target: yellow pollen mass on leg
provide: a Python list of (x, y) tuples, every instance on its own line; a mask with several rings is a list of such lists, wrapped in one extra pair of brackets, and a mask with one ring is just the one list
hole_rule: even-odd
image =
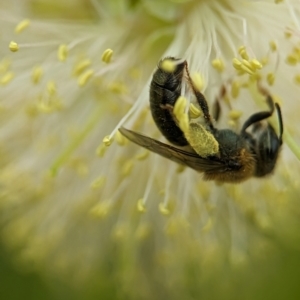
[(208, 156), (214, 155), (218, 155), (219, 151), (219, 145), (213, 134), (206, 130), (201, 124), (197, 123), (190, 123), (189, 125), (189, 129), (187, 133), (185, 133), (185, 136), (191, 146), (196, 152), (199, 155), (204, 158)]

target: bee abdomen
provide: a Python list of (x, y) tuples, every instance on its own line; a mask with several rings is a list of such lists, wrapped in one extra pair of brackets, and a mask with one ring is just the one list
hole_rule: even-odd
[[(158, 68), (153, 75), (150, 87), (150, 107), (153, 118), (157, 126), (160, 131), (169, 141), (175, 145), (182, 146), (188, 145), (188, 143), (184, 136), (183, 132), (181, 130), (177, 125), (174, 120), (170, 110), (174, 106), (176, 101), (181, 94), (182, 84), (182, 80), (186, 63), (185, 61), (180, 62), (175, 66), (175, 70), (171, 72), (165, 70), (161, 67), (164, 60), (159, 62)], [(169, 57), (168, 60), (179, 61), (175, 58)]]

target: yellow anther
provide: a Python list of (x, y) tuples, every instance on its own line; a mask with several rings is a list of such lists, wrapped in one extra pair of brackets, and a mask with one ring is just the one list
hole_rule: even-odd
[(49, 81), (47, 84), (47, 90), (48, 94), (52, 96), (56, 94), (57, 90), (57, 87), (54, 81)]
[(255, 70), (252, 65), (248, 60), (242, 59), (242, 65), (246, 66), (248, 68), (253, 71)]
[(232, 63), (234, 68), (238, 70), (241, 70), (242, 63), (241, 62), (238, 58), (233, 58)]
[(295, 47), (293, 50), (293, 53), (296, 57), (297, 55), (298, 61), (299, 63), (300, 59), (300, 48), (299, 47)]
[(230, 127), (235, 127), (236, 125), (236, 121), (232, 120), (230, 120), (229, 119), (228, 124)]
[(193, 103), (191, 103), (189, 109), (189, 115), (191, 119), (195, 119), (199, 117), (203, 114), (201, 110), (196, 107)]
[(67, 58), (69, 50), (68, 51), (68, 46), (65, 44), (61, 44), (58, 49), (57, 56), (60, 62), (61, 61), (65, 61)]
[(34, 84), (38, 84), (40, 81), (43, 75), (43, 71), (41, 67), (35, 67), (32, 71), (31, 77), (32, 81)]
[(292, 37), (292, 32), (288, 31), (285, 31), (284, 34), (285, 38), (289, 39), (290, 38)]
[(269, 85), (272, 86), (274, 84), (275, 78), (275, 74), (273, 73), (268, 73), (266, 78)]
[(159, 211), (164, 215), (168, 215), (170, 214), (170, 210), (166, 207), (164, 203), (159, 203)]
[(179, 126), (181, 130), (185, 133), (186, 132), (188, 132), (189, 126), (189, 121), (188, 116), (185, 112), (185, 110), (187, 103), (187, 99), (182, 96), (180, 96), (177, 100), (174, 106), (173, 112), (179, 123)]
[(252, 59), (250, 63), (253, 68), (256, 69), (261, 69), (262, 67), (262, 66), (261, 62), (256, 59)]
[(95, 190), (95, 189), (99, 189), (103, 187), (106, 181), (106, 178), (103, 176), (101, 176), (97, 178), (91, 183), (90, 187)]
[(102, 144), (98, 146), (96, 150), (96, 155), (100, 157), (103, 157), (106, 151), (107, 147), (103, 144)]
[(113, 141), (113, 137), (112, 137), (109, 135), (108, 135), (103, 138), (103, 142), (105, 146), (110, 146)]
[(171, 73), (175, 71), (176, 65), (174, 61), (169, 59), (164, 59), (166, 60), (163, 60), (160, 64), (161, 69), (165, 71), (166, 72), (167, 72)]
[(122, 167), (121, 173), (123, 176), (127, 176), (130, 175), (130, 174), (132, 170), (134, 165), (132, 160), (127, 160), (129, 161), (126, 161)]
[(191, 79), (195, 88), (199, 91), (201, 91), (202, 90), (204, 86), (204, 82), (203, 78), (201, 74), (197, 72), (196, 72), (191, 75)]
[(142, 160), (146, 159), (149, 155), (150, 152), (147, 150), (144, 151), (140, 153), (135, 156), (136, 159), (141, 161)]
[(54, 98), (48, 101), (44, 101), (43, 99), (40, 99), (36, 106), (37, 106), (38, 111), (39, 111), (43, 113), (50, 113), (61, 110), (63, 106), (61, 102), (58, 98)]
[(12, 72), (8, 72), (6, 73), (1, 77), (0, 82), (1, 85), (7, 85), (14, 77), (14, 73)]
[(145, 204), (144, 203), (144, 199), (142, 198), (138, 200), (137, 205), (137, 210), (140, 212), (144, 213), (146, 210)]
[(91, 69), (90, 69), (86, 71), (79, 77), (77, 82), (80, 87), (81, 87), (85, 86), (90, 79), (91, 79), (94, 74), (94, 71)]
[(212, 65), (216, 70), (220, 72), (224, 71), (225, 65), (223, 60), (219, 59), (215, 59), (213, 60), (212, 61)]
[(231, 95), (233, 98), (237, 98), (239, 94), (240, 90), (240, 82), (236, 81), (233, 81), (231, 87)]
[(91, 60), (87, 59), (83, 59), (85, 60), (80, 61), (75, 65), (73, 73), (75, 73), (73, 74), (77, 76), (79, 75), (87, 68), (91, 65)]
[(300, 85), (300, 74), (299, 74), (295, 76), (294, 79), (296, 83), (296, 84)]
[(109, 201), (103, 201), (103, 202), (98, 204), (91, 208), (90, 213), (92, 216), (100, 218), (104, 218), (109, 212), (110, 206), (108, 202)]
[(185, 97), (181, 96), (176, 100), (173, 110), (173, 112), (176, 117), (179, 116), (180, 116), (185, 113), (185, 111), (187, 104), (187, 99)]
[(288, 55), (286, 59), (286, 63), (290, 65), (296, 65), (298, 62), (298, 57), (295, 53), (291, 53), (293, 54)]
[(20, 33), (27, 28), (30, 24), (30, 20), (29, 19), (25, 19), (19, 23), (15, 28), (14, 32), (17, 34)]
[(13, 41), (12, 40), (9, 44), (9, 47), (10, 51), (15, 52), (17, 52), (19, 50), (19, 46), (18, 43), (17, 43)]
[(108, 88), (110, 88), (108, 89), (114, 93), (119, 94), (123, 94), (123, 95), (128, 93), (128, 89), (126, 85), (124, 83), (120, 82), (114, 82), (110, 84)]
[(127, 140), (118, 130), (115, 135), (116, 143), (117, 141), (118, 145), (123, 146), (127, 143)]
[[(241, 69), (245, 72), (251, 75), (254, 75), (254, 72), (252, 67), (250, 63), (248, 62), (249, 64), (244, 64), (244, 62), (241, 66)], [(250, 65), (250, 68), (249, 66)]]
[(113, 53), (113, 50), (111, 49), (106, 49), (103, 53), (101, 59), (102, 61), (106, 63), (110, 63)]
[(239, 46), (238, 52), (243, 59), (248, 60), (249, 58), (249, 56), (246, 50), (246, 47), (245, 46), (241, 46), (240, 48)]
[(229, 118), (232, 120), (237, 120), (242, 116), (243, 112), (238, 110), (231, 110), (229, 113)]
[(275, 41), (270, 41), (269, 44), (269, 46), (272, 52), (275, 52), (277, 49), (277, 45)]
[(269, 62), (269, 58), (266, 56), (267, 57), (263, 57), (261, 60), (261, 62), (262, 66), (264, 66)]

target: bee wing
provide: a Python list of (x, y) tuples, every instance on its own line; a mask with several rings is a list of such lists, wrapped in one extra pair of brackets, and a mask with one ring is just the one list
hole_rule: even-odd
[(202, 172), (209, 172), (224, 169), (224, 164), (220, 162), (200, 157), (198, 154), (189, 152), (172, 146), (153, 139), (122, 127), (119, 130), (121, 134), (131, 141), (147, 149), (164, 157), (180, 164), (185, 165), (195, 170)]

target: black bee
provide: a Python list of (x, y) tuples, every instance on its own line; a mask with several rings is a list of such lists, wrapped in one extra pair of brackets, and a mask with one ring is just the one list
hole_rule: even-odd
[[(133, 142), (143, 147), (164, 157), (203, 173), (205, 180), (215, 180), (221, 182), (225, 182), (236, 183), (241, 182), (251, 177), (263, 177), (271, 173), (275, 167), (279, 152), (282, 144), (283, 124), (280, 106), (276, 103), (274, 104), (272, 97), (266, 93), (266, 98), (269, 110), (256, 113), (250, 116), (245, 122), (239, 134), (229, 129), (220, 129), (214, 128), (205, 97), (196, 88), (190, 78), (186, 61), (181, 62), (177, 59), (168, 57), (167, 59), (178, 63), (174, 71), (168, 72), (161, 67), (163, 60), (159, 63), (158, 68), (153, 76), (150, 89), (150, 106), (152, 115), (154, 120), (162, 134), (172, 143), (178, 146), (184, 147), (184, 149), (172, 146), (135, 132), (121, 127), (119, 131), (126, 137)], [(197, 154), (198, 150), (192, 147), (179, 127), (178, 122), (172, 113), (172, 109), (180, 95), (184, 69), (187, 74), (187, 78), (204, 116), (205, 126), (205, 131), (209, 134), (213, 136), (218, 146), (218, 152), (205, 156)], [(267, 119), (271, 116), (276, 108), (279, 124), (279, 135), (277, 135), (273, 127), (269, 123), (265, 128), (261, 125), (260, 121)], [(251, 133), (245, 131), (253, 124)]]

